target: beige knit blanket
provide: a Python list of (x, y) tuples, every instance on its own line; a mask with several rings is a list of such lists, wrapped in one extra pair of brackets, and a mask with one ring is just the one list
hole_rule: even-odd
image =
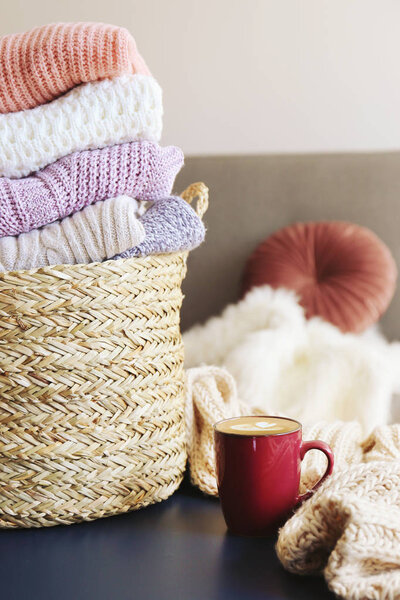
[[(350, 600), (400, 600), (400, 425), (379, 426), (366, 440), (362, 440), (360, 424), (353, 422), (336, 422), (331, 424), (321, 423), (303, 427), (303, 439), (322, 439), (332, 447), (335, 455), (335, 472), (309, 500), (302, 505), (280, 531), (276, 547), (279, 558), (285, 568), (294, 573), (305, 574), (322, 571), (330, 589), (341, 597)], [(224, 418), (253, 413), (251, 409), (238, 400), (234, 379), (226, 370), (215, 367), (202, 367), (187, 370), (186, 405), (187, 439), (191, 481), (205, 493), (217, 495), (214, 461), (212, 424)], [(302, 466), (301, 492), (310, 489), (324, 472), (326, 459), (321, 452), (313, 451), (307, 454)]]

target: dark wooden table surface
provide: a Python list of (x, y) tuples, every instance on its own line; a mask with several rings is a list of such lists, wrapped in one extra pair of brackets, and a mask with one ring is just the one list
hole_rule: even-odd
[(0, 598), (6, 600), (241, 600), (327, 600), (335, 597), (328, 592), (323, 577), (298, 577), (286, 573), (278, 562), (274, 550), (274, 540), (241, 538), (227, 535), (217, 499), (203, 497), (186, 482), (181, 489), (167, 501), (133, 513), (83, 524), (34, 530), (0, 530)]

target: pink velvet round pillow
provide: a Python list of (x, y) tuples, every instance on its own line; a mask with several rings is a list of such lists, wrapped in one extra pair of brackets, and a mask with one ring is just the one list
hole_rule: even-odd
[(394, 294), (397, 275), (396, 264), (387, 246), (369, 229), (345, 222), (315, 222), (295, 225), (281, 229), (261, 243), (249, 258), (245, 267), (243, 282), (243, 295), (253, 287), (267, 284), (275, 288), (281, 287), (294, 290), (297, 294), (308, 318), (318, 316), (332, 323), (345, 332), (361, 332), (380, 318), (387, 308)]

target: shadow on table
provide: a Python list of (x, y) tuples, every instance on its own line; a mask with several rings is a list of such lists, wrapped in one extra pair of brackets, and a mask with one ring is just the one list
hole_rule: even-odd
[(284, 570), (278, 559), (274, 548), (276, 540), (272, 538), (250, 538), (234, 536), (226, 533), (220, 552), (220, 562), (218, 570), (218, 585), (227, 597), (227, 590), (231, 589), (235, 597), (260, 599), (265, 597), (276, 600), (283, 598), (294, 598), (298, 600), (322, 600), (335, 599), (334, 595), (330, 593), (322, 576), (295, 576)]
[(192, 532), (200, 531), (204, 534), (224, 535), (219, 551), (219, 563), (216, 569), (219, 592), (217, 596), (228, 597), (227, 590), (230, 590), (231, 598), (272, 598), (276, 599), (285, 598), (294, 598), (298, 600), (330, 600), (336, 597), (329, 592), (323, 576), (299, 576), (293, 575), (284, 570), (277, 557), (274, 546), (276, 542), (276, 538), (249, 538), (231, 535), (227, 532), (219, 506), (218, 499), (207, 496), (191, 485), (189, 477), (186, 476), (179, 490), (179, 494), (195, 499), (202, 498), (207, 501), (208, 510), (199, 523), (193, 515), (187, 514), (187, 521), (182, 514), (179, 523), (186, 523), (185, 528), (189, 526)]

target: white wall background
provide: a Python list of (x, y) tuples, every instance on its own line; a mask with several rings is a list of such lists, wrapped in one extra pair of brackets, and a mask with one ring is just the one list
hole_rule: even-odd
[(12, 0), (2, 0), (0, 34), (22, 31), (47, 22), (82, 20), (102, 21), (122, 25), (130, 29), (150, 67), (164, 89), (165, 123), (163, 142), (179, 144), (188, 154), (394, 149), (400, 148), (400, 0)]

